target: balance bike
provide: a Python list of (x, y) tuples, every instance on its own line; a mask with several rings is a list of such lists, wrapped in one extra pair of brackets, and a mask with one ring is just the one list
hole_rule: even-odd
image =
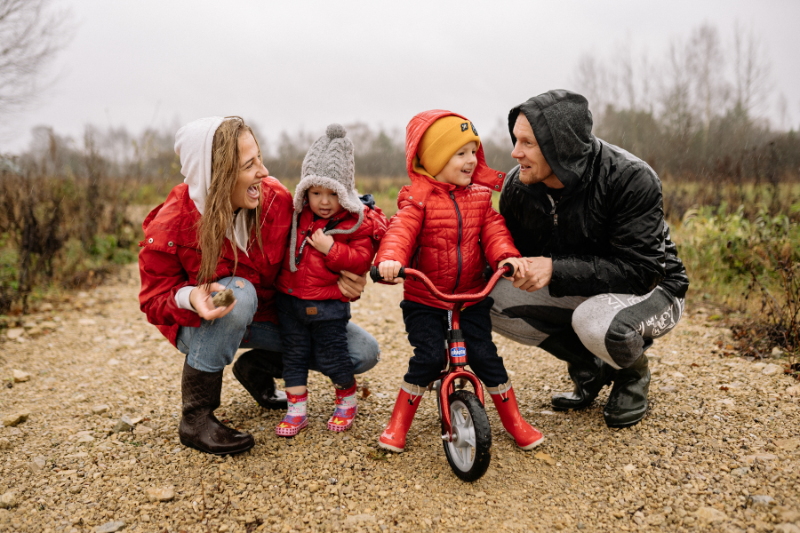
[[(448, 312), (448, 328), (445, 347), (448, 364), (436, 383), (438, 405), (442, 428), (442, 437), (446, 458), (455, 475), (464, 481), (473, 482), (483, 476), (489, 466), (491, 458), (491, 430), (484, 406), (484, 394), (480, 381), (474, 373), (464, 368), (467, 364), (467, 354), (464, 336), (460, 328), (460, 303), (477, 302), (486, 298), (503, 275), (513, 276), (514, 268), (510, 265), (506, 265), (493, 274), (483, 291), (473, 294), (444, 294), (436, 288), (431, 280), (420, 271), (403, 267), (397, 276), (404, 279), (409, 275), (419, 279), (434, 296), (441, 301), (454, 304)], [(455, 379), (470, 381), (475, 393), (466, 390), (455, 390)], [(370, 271), (371, 280), (377, 282), (382, 280), (377, 268), (373, 266)]]

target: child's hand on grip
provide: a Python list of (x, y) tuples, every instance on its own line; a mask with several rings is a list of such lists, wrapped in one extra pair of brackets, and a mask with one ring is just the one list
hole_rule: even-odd
[(514, 272), (513, 276), (503, 276), (509, 279), (518, 279), (526, 274), (528, 269), (528, 262), (521, 258), (508, 258), (501, 261), (498, 265), (498, 269), (502, 269), (505, 264), (508, 264), (514, 267)]
[(402, 268), (402, 264), (398, 261), (389, 260), (391, 261), (382, 261), (378, 266), (379, 273), (383, 277), (384, 281), (391, 282), (397, 282), (403, 279), (397, 277), (401, 268)]

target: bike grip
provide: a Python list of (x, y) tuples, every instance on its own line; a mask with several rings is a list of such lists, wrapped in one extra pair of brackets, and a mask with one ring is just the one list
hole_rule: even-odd
[[(373, 265), (370, 269), (370, 277), (373, 282), (378, 282), (383, 281), (383, 277), (379, 273), (378, 267)], [(405, 267), (401, 267), (397, 277), (405, 279)]]
[(371, 278), (373, 282), (378, 282), (382, 280), (382, 277), (379, 272), (378, 267), (373, 265), (370, 269), (370, 278)]
[(508, 263), (507, 263), (503, 265), (503, 266), (506, 271), (505, 277), (510, 277), (514, 276), (515, 268), (512, 264)]

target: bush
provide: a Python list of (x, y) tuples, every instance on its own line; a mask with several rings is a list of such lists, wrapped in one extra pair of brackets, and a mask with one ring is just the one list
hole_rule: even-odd
[[(706, 297), (749, 312), (752, 319), (749, 323), (736, 325), (742, 351), (760, 357), (766, 355), (772, 347), (778, 346), (792, 354), (800, 351), (800, 243), (800, 223), (791, 219), (794, 213), (771, 215), (763, 207), (753, 219), (747, 218), (743, 206), (730, 213), (725, 203), (717, 207), (708, 207), (687, 212), (679, 232), (680, 255), (686, 265), (695, 292), (699, 291)], [(790, 210), (796, 212), (800, 206), (795, 205)]]

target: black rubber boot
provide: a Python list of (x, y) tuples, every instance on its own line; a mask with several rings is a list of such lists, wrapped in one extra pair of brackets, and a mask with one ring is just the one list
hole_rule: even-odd
[(615, 371), (613, 387), (608, 400), (604, 408), (603, 413), (607, 426), (615, 428), (626, 427), (636, 424), (645, 416), (648, 406), (648, 396), (650, 380), (650, 374), (647, 356), (643, 354), (631, 367)]
[(564, 332), (550, 336), (538, 346), (559, 359), (567, 362), (569, 374), (574, 384), (574, 390), (570, 392), (561, 392), (553, 394), (551, 398), (551, 405), (556, 410), (582, 409), (590, 405), (605, 385), (610, 384), (613, 373), (613, 368), (592, 354), (581, 342), (576, 333), (572, 329)]
[(236, 378), (257, 402), (261, 406), (267, 409), (277, 409), (286, 410), (288, 406), (285, 392), (276, 390), (274, 378), (282, 376), (283, 366), (281, 353), (258, 349), (253, 349), (241, 355), (234, 364), (232, 368), (233, 373)]
[(254, 447), (254, 438), (249, 434), (240, 432), (223, 425), (214, 415), (214, 410), (219, 407), (222, 384), (223, 372), (205, 372), (194, 369), (185, 362), (182, 377), (182, 416), (179, 426), (179, 436), (182, 444), (206, 453), (220, 455), (241, 453)]

